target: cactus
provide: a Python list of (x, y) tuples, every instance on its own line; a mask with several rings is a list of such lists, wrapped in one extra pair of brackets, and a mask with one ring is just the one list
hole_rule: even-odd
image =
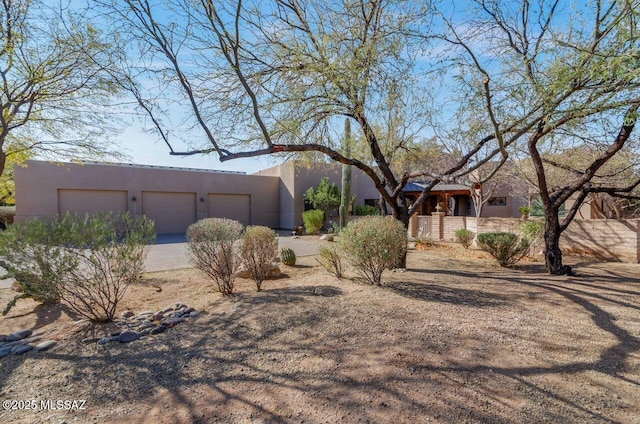
[(283, 264), (287, 266), (294, 266), (296, 262), (296, 257), (295, 253), (291, 248), (284, 246), (283, 246), (280, 251), (280, 256), (282, 264)]
[[(341, 204), (339, 208), (340, 224), (340, 228), (345, 228), (348, 220), (348, 210), (350, 201), (351, 179), (351, 166), (346, 164), (342, 164), (342, 174), (341, 197)], [(346, 157), (349, 157), (351, 144), (351, 130), (349, 118), (345, 118), (345, 123), (343, 147), (343, 152)]]

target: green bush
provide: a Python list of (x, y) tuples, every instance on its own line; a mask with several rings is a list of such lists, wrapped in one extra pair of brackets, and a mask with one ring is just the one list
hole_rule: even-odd
[(127, 213), (116, 214), (101, 213), (83, 217), (68, 214), (45, 221), (32, 220), (25, 224), (11, 226), (3, 235), (0, 244), (0, 256), (7, 268), (15, 277), (24, 292), (20, 296), (48, 302), (62, 301), (78, 314), (94, 321), (105, 322), (113, 319), (117, 305), (124, 295), (129, 284), (139, 279), (143, 271), (148, 245), (156, 238), (152, 221), (143, 216), (132, 217)]
[(406, 253), (407, 243), (407, 231), (401, 222), (391, 217), (369, 216), (352, 222), (343, 230), (340, 242), (341, 250), (364, 279), (372, 284), (380, 285), (382, 273), (385, 268), (394, 267), (400, 262)]
[(487, 233), (479, 234), (477, 238), (478, 244), (480, 248), (486, 251), (494, 257), (502, 267), (507, 267), (512, 266), (516, 263), (528, 252), (529, 246), (529, 241), (524, 238), (520, 239), (516, 234), (503, 232), (493, 232)]
[(475, 235), (472, 231), (465, 229), (460, 229), (454, 232), (457, 241), (466, 249), (468, 249), (472, 243), (475, 236)]
[(217, 290), (224, 295), (232, 294), (234, 287), (235, 274), (238, 263), (234, 246), (241, 237), (243, 226), (237, 221), (221, 218), (207, 218), (190, 225), (187, 230), (187, 250), (191, 260), (195, 267), (211, 279), (216, 285)]
[(240, 251), (240, 256), (244, 267), (256, 284), (257, 291), (261, 291), (262, 282), (266, 279), (269, 272), (272, 266), (273, 261), (277, 254), (277, 250), (278, 244), (275, 232), (268, 227), (260, 226), (248, 226), (243, 236)]
[(319, 258), (316, 259), (319, 264), (329, 272), (335, 276), (340, 280), (343, 276), (343, 270), (340, 252), (334, 247), (330, 248), (325, 247), (321, 247), (319, 253)]
[(518, 230), (524, 239), (528, 240), (530, 245), (528, 254), (533, 255), (542, 247), (544, 232), (544, 221), (536, 220), (530, 220), (521, 223), (518, 227)]
[(318, 210), (314, 209), (303, 212), (302, 216), (304, 224), (305, 230), (308, 234), (317, 234), (323, 226), (324, 222), (324, 213), (322, 210)]
[(380, 210), (376, 207), (369, 205), (356, 205), (355, 208), (355, 215), (362, 216), (380, 215)]
[(284, 246), (280, 249), (280, 256), (281, 262), (285, 265), (290, 266), (294, 266), (296, 262), (296, 257), (295, 252), (291, 248)]

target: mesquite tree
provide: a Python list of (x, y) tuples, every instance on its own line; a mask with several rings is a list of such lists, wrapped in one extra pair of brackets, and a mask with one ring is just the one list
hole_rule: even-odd
[[(527, 152), (535, 172), (534, 179), (543, 205), (546, 222), (544, 237), (547, 270), (553, 274), (572, 274), (571, 268), (563, 264), (559, 242), (561, 234), (572, 221), (585, 198), (591, 193), (604, 192), (614, 195), (629, 195), (639, 184), (638, 176), (622, 184), (616, 184), (602, 174), (606, 164), (626, 149), (637, 149), (638, 140), (630, 137), (635, 123), (640, 99), (639, 35), (640, 3), (636, 0), (589, 1), (585, 4), (558, 0), (531, 2), (525, 0), (488, 2), (477, 0), (470, 9), (469, 15), (449, 17), (441, 14), (443, 26), (448, 28), (448, 34), (441, 38), (452, 44), (450, 59), (467, 71), (462, 76), (466, 86), (483, 93), (493, 108), (489, 114), (491, 124), (497, 129), (512, 127), (504, 136), (520, 131), (518, 147)], [(575, 167), (571, 150), (581, 146), (591, 151), (591, 159)], [(556, 185), (550, 181), (555, 169), (564, 170), (564, 176)], [(569, 199), (575, 200), (562, 219), (559, 212)]]

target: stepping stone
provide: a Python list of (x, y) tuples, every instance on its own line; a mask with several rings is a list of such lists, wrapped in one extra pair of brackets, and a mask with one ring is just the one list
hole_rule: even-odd
[(34, 348), (35, 351), (42, 351), (47, 350), (56, 345), (58, 341), (52, 340), (47, 340), (36, 345)]
[(122, 343), (126, 343), (131, 342), (137, 340), (140, 336), (140, 334), (136, 332), (130, 331), (124, 331), (119, 335), (118, 340)]
[(32, 334), (32, 330), (26, 329), (22, 330), (20, 330), (13, 333), (12, 333), (6, 337), (5, 341), (9, 342), (16, 341), (23, 339), (30, 336)]
[(33, 346), (26, 344), (22, 344), (24, 345), (19, 345), (12, 348), (11, 353), (15, 355), (20, 355), (29, 351), (33, 349)]

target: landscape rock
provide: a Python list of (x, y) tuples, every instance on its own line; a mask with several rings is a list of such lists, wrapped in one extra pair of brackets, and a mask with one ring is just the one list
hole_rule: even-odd
[(27, 329), (23, 329), (12, 333), (8, 335), (5, 339), (6, 342), (10, 342), (20, 340), (30, 336), (32, 334), (32, 330)]
[(109, 337), (104, 337), (100, 339), (99, 339), (98, 343), (101, 345), (105, 345), (113, 341), (118, 340), (119, 337), (115, 337), (107, 336)]
[(101, 340), (101, 338), (97, 337), (86, 337), (88, 338), (84, 338), (80, 341), (84, 344), (88, 344), (95, 343)]
[(190, 318), (191, 317), (197, 317), (199, 314), (199, 312), (194, 310), (195, 311), (192, 311), (188, 314)]
[(25, 353), (33, 349), (33, 346), (26, 344), (22, 344), (16, 346), (12, 348), (11, 353), (15, 355), (20, 355)]
[(172, 318), (168, 318), (162, 321), (162, 324), (168, 326), (168, 327), (172, 327), (177, 324), (184, 321), (184, 318), (180, 317), (170, 317)]
[(128, 343), (136, 340), (139, 339), (140, 335), (139, 333), (131, 331), (125, 331), (119, 334), (118, 341), (122, 343)]
[(58, 341), (52, 340), (49, 340), (42, 342), (35, 346), (34, 349), (36, 351), (42, 351), (47, 350), (56, 345)]
[[(272, 264), (269, 270), (268, 270), (266, 278), (268, 279), (272, 279), (281, 277), (282, 274), (280, 269), (278, 265), (276, 264)], [(247, 270), (241, 269), (234, 275), (238, 278), (252, 279), (250, 278), (252, 278), (250, 274)]]
[(161, 325), (152, 329), (151, 328), (150, 334), (155, 335), (155, 334), (159, 334), (165, 332), (167, 328), (167, 326), (163, 325)]
[(130, 310), (126, 310), (121, 313), (121, 318), (124, 319), (126, 319), (135, 316), (135, 313), (132, 311)]
[(0, 342), (4, 342), (7, 336), (8, 335), (2, 334), (0, 334)]
[(9, 355), (11, 352), (11, 348), (2, 347), (4, 348), (0, 348), (0, 358)]

